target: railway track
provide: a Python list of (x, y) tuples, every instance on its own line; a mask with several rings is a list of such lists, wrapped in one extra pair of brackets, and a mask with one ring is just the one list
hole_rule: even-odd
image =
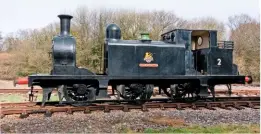
[[(14, 93), (25, 94), (29, 92), (31, 90), (29, 89), (0, 89), (0, 93)], [(34, 88), (33, 93), (42, 93), (42, 89), (35, 89)]]
[(211, 98), (205, 98), (193, 103), (183, 103), (170, 101), (169, 99), (153, 99), (148, 102), (142, 104), (132, 103), (137, 101), (127, 101), (107, 100), (97, 100), (91, 105), (73, 106), (72, 103), (61, 105), (57, 102), (48, 102), (45, 107), (41, 107), (39, 102), (35, 102), (13, 103), (1, 103), (1, 118), (7, 115), (20, 114), (20, 118), (24, 118), (29, 116), (31, 114), (35, 114), (42, 113), (47, 117), (51, 116), (54, 112), (65, 112), (69, 114), (73, 114), (73, 112), (77, 112), (82, 111), (85, 113), (90, 113), (93, 111), (100, 111), (109, 112), (112, 110), (121, 110), (127, 112), (133, 109), (139, 109), (145, 112), (152, 108), (158, 108), (164, 110), (169, 108), (173, 108), (177, 110), (191, 109), (195, 110), (199, 109), (204, 109), (215, 110), (216, 107), (224, 109), (229, 110), (233, 108), (240, 110), (246, 107), (250, 108), (259, 109), (260, 103), (260, 97), (217, 97), (216, 102), (210, 101), (206, 101)]

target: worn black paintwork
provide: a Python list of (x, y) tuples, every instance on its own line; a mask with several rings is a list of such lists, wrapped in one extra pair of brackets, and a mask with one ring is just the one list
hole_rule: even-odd
[(60, 23), (61, 29), (60, 34), (54, 37), (53, 40), (52, 48), (53, 68), (51, 72), (51, 75), (82, 75), (95, 74), (84, 68), (80, 68), (76, 67), (76, 41), (74, 37), (70, 35), (70, 21), (72, 18), (72, 16), (66, 15), (59, 15), (60, 20), (61, 24)]
[[(209, 32), (210, 42), (209, 48), (193, 51), (191, 44), (191, 34), (193, 30), (183, 29), (178, 29), (170, 31), (161, 35), (162, 39), (161, 41), (142, 40), (122, 40), (120, 28), (116, 24), (109, 25), (106, 31), (106, 37), (104, 45), (104, 50), (103, 54), (104, 58), (104, 69), (102, 74), (96, 74), (86, 69), (76, 67), (76, 41), (70, 34), (70, 22), (71, 16), (61, 15), (61, 34), (53, 38), (53, 67), (51, 74), (41, 75), (38, 74), (29, 76), (29, 86), (39, 85), (45, 88), (52, 87), (56, 87), (59, 85), (67, 85), (79, 83), (95, 84), (99, 85), (99, 89), (106, 89), (108, 85), (115, 84), (122, 84), (139, 83), (160, 85), (169, 84), (174, 84), (190, 82), (194, 82), (199, 83), (204, 86), (222, 84), (231, 84), (236, 83), (241, 84), (245, 84), (245, 76), (238, 75), (237, 66), (233, 64), (232, 49), (218, 48), (217, 41), (217, 31), (211, 30), (204, 30)], [(152, 64), (158, 64), (158, 67), (150, 68), (139, 67), (139, 63)], [(153, 60), (148, 63), (144, 58), (147, 52), (152, 54)], [(218, 58), (221, 58), (224, 63), (222, 66), (216, 66), (216, 62)], [(195, 58), (199, 56), (201, 57), (199, 62), (195, 63)], [(206, 73), (200, 73), (201, 70)]]
[(174, 83), (172, 84), (180, 83), (184, 83), (190, 81), (197, 81), (202, 83), (203, 84), (233, 84), (231, 83), (245, 84), (245, 76), (241, 75), (196, 75), (198, 76), (192, 75), (171, 75), (173, 76), (158, 75), (136, 76), (138, 75), (128, 76), (118, 76), (96, 75), (58, 75), (40, 74), (36, 74), (34, 75), (30, 75), (29, 80), (29, 86), (36, 85), (42, 85), (43, 87), (50, 86), (55, 87), (58, 85), (66, 84), (70, 84), (76, 82), (76, 81), (81, 82), (95, 82), (100, 83), (100, 88), (104, 88), (108, 86), (108, 83), (112, 82), (116, 82), (124, 83), (128, 84), (133, 82), (148, 83), (163, 84)]
[[(167, 76), (176, 75), (185, 75), (185, 70), (184, 66), (185, 66), (184, 60), (185, 52), (185, 46), (182, 44), (178, 44), (174, 45), (158, 41), (154, 41), (143, 43), (142, 41), (136, 40), (124, 41), (126, 40), (119, 40), (115, 42), (108, 42), (108, 76), (126, 76), (137, 75), (141, 76), (150, 75), (163, 75)], [(153, 60), (149, 64), (158, 64), (158, 67), (140, 67), (139, 64), (142, 63), (147, 64), (147, 63), (144, 59), (146, 52), (149, 52), (153, 54)]]
[[(194, 75), (198, 75), (201, 69), (207, 74), (212, 75), (230, 75), (234, 74), (234, 75), (238, 74), (237, 65), (233, 64), (233, 49), (229, 48), (219, 48), (217, 44), (217, 31), (213, 30), (197, 30), (200, 31), (208, 31), (210, 40), (209, 43), (209, 48), (198, 50), (192, 51), (191, 38), (192, 34), (191, 36), (192, 31), (198, 31), (196, 30), (181, 29), (177, 29), (168, 32), (161, 35), (162, 39), (162, 41), (174, 44), (181, 43), (185, 44), (186, 48), (185, 61), (186, 74)], [(195, 61), (197, 56), (202, 58), (199, 58), (203, 61), (198, 61), (202, 64), (200, 69), (195, 68)], [(222, 62), (221, 65), (217, 65), (219, 61), (218, 62), (219, 58)]]

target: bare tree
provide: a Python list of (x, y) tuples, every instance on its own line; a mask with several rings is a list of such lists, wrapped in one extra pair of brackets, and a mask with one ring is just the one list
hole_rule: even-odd
[(241, 25), (243, 24), (252, 23), (254, 21), (256, 21), (249, 16), (250, 15), (245, 14), (241, 14), (239, 15), (230, 16), (228, 19), (229, 23), (228, 21), (228, 25), (231, 30), (235, 30), (237, 28)]
[(232, 17), (229, 18), (231, 33), (230, 39), (234, 41), (235, 45), (234, 50), (234, 60), (239, 66), (239, 72), (247, 75), (252, 75), (257, 82), (260, 78), (260, 49), (260, 23), (256, 20), (250, 17), (243, 14), (244, 15), (236, 15)]
[(160, 35), (167, 30), (171, 30), (173, 29), (182, 27), (182, 24), (185, 24), (180, 22), (182, 22), (182, 19), (178, 18), (173, 12), (159, 11), (154, 11), (150, 13), (150, 21), (149, 19), (150, 24), (149, 31), (150, 29), (152, 36), (151, 34), (153, 40), (158, 40), (160, 39)]
[(187, 23), (185, 27), (185, 28), (192, 29), (200, 29), (213, 30), (217, 30), (218, 34), (218, 40), (222, 40), (224, 39), (225, 31), (225, 25), (223, 23), (212, 17), (204, 17), (200, 18), (197, 18), (187, 21)]
[(0, 31), (0, 51), (4, 51), (4, 47), (2, 34)]

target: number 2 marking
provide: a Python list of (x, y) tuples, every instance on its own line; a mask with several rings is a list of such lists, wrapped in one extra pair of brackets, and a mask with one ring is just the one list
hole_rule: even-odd
[(219, 58), (216, 60), (218, 61), (217, 65), (220, 66), (221, 64), (221, 59)]

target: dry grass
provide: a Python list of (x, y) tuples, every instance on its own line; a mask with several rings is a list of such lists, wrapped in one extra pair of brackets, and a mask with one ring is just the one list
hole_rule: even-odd
[(163, 129), (151, 129), (149, 128), (143, 131), (146, 133), (260, 133), (260, 125), (258, 124), (247, 125), (241, 124), (243, 125), (227, 124), (218, 124), (220, 125), (209, 126), (205, 127), (196, 125), (192, 126), (179, 128), (171, 127)]
[(3, 52), (4, 53), (0, 53), (0, 61), (6, 60), (11, 58), (13, 56), (9, 53)]
[(15, 77), (15, 73), (16, 73), (14, 69), (13, 63), (13, 59), (15, 55), (8, 53), (0, 53), (0, 79), (10, 80), (14, 78)]
[(178, 118), (172, 118), (164, 116), (157, 116), (155, 117), (154, 117), (147, 119), (147, 121), (153, 123), (157, 124), (166, 125), (172, 127), (178, 127), (187, 126), (185, 123), (184, 119)]
[[(11, 93), (7, 94), (0, 94), (0, 102), (3, 103), (8, 103), (6, 102), (10, 103), (25, 102), (29, 101), (29, 97), (28, 94), (18, 94)], [(51, 97), (49, 101), (59, 101), (58, 94), (56, 93), (52, 93)], [(42, 94), (38, 93), (36, 93), (34, 97), (34, 101), (38, 101), (38, 102), (42, 101)]]

